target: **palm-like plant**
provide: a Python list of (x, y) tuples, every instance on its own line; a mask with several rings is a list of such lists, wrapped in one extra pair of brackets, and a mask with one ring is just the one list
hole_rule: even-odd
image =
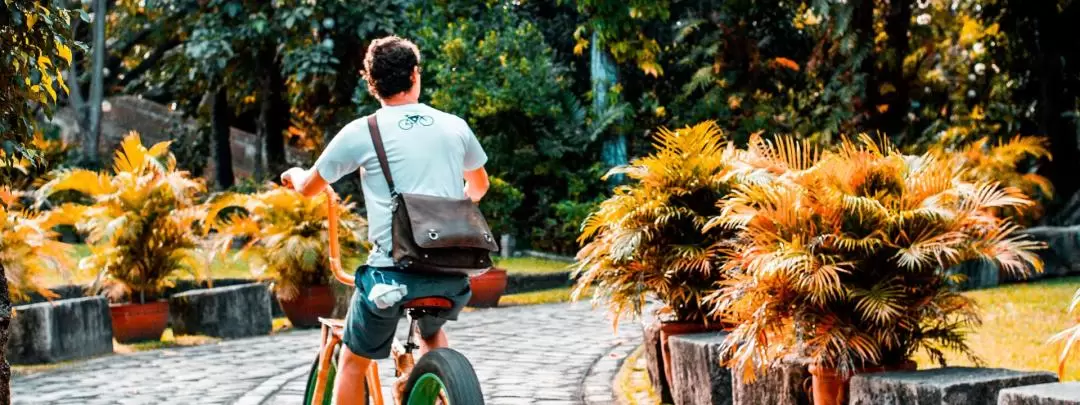
[(1041, 262), (1033, 251), (1041, 244), (1022, 238), (1016, 226), (994, 214), (999, 208), (1023, 208), (1033, 204), (1018, 190), (987, 182), (971, 182), (969, 173), (931, 154), (910, 157), (864, 136), (860, 143), (846, 141), (802, 174), (741, 187), (723, 205), (722, 213), (709, 226), (741, 231), (740, 246), (724, 264), (729, 278), (707, 300), (721, 318), (737, 325), (723, 345), (730, 364), (752, 379), (755, 371), (788, 354), (808, 355), (819, 367), (834, 368), (843, 375), (868, 365), (899, 365), (920, 349), (927, 351), (936, 361), (944, 362), (942, 349), (956, 350), (974, 357), (965, 342), (965, 332), (980, 323), (974, 302), (955, 291), (953, 278), (944, 270), (961, 262), (980, 258), (994, 261), (1007, 272), (1041, 271)]
[(80, 261), (79, 268), (83, 271), (96, 271), (98, 275), (93, 285), (94, 290), (104, 289), (113, 301), (121, 301), (127, 298), (142, 304), (157, 296), (173, 284), (173, 276), (181, 270), (201, 278), (205, 264), (200, 249), (200, 237), (195, 225), (205, 217), (205, 210), (198, 200), (206, 188), (199, 179), (192, 179), (187, 172), (176, 170), (176, 160), (168, 150), (169, 142), (158, 143), (150, 148), (144, 147), (137, 133), (132, 133), (124, 139), (115, 155), (112, 175), (79, 169), (62, 172), (39, 190), (39, 199), (63, 191), (76, 191), (92, 198), (93, 205), (64, 204), (56, 211), (73, 220), (80, 231), (88, 233), (87, 240), (92, 254)]
[(57, 241), (56, 234), (51, 229), (56, 223), (58, 217), (51, 213), (37, 213), (22, 209), (18, 202), (18, 193), (0, 187), (0, 265), (4, 269), (9, 292), (15, 302), (28, 300), (28, 293), (34, 291), (48, 298), (56, 297), (41, 280), (47, 273), (62, 274), (68, 272), (73, 265), (73, 252), (70, 245)]
[[(1075, 351), (1075, 345), (1080, 339), (1080, 319), (1077, 324), (1056, 334), (1050, 338), (1050, 343), (1063, 343), (1064, 345), (1062, 352), (1059, 358), (1058, 372), (1059, 378), (1064, 378), (1064, 371), (1066, 362), (1074, 349)], [(1074, 295), (1068, 310), (1069, 314), (1073, 312), (1080, 306), (1080, 289), (1078, 289)]]
[(1042, 137), (1024, 137), (1018, 136), (1006, 141), (992, 144), (988, 136), (952, 149), (944, 143), (936, 143), (929, 151), (940, 159), (948, 159), (965, 168), (967, 180), (975, 182), (986, 181), (997, 182), (1004, 186), (1017, 188), (1029, 196), (1036, 197), (1033, 204), (1020, 210), (1012, 209), (1004, 209), (1002, 214), (1010, 217), (1021, 224), (1028, 225), (1039, 219), (1043, 212), (1041, 202), (1053, 197), (1053, 187), (1049, 180), (1033, 171), (1019, 171), (1021, 164), (1030, 160), (1050, 158), (1050, 154), (1047, 148), (1047, 139)]
[(701, 307), (701, 300), (712, 291), (716, 282), (723, 277), (720, 265), (723, 251), (729, 247), (735, 232), (725, 229), (703, 232), (706, 221), (720, 213), (715, 201), (729, 194), (745, 169), (740, 160), (740, 153), (725, 138), (714, 122), (707, 122), (676, 131), (660, 130), (656, 140), (657, 151), (649, 156), (634, 160), (629, 166), (612, 169), (608, 175), (624, 173), (632, 183), (616, 188), (612, 197), (601, 203), (585, 222), (579, 242), (586, 243), (579, 253), (575, 275), (578, 279), (574, 294), (575, 299), (594, 287), (594, 301), (606, 304), (615, 317), (640, 313), (646, 294), (654, 295), (663, 302), (674, 321), (708, 322), (708, 309)]
[(28, 190), (34, 185), (43, 183), (42, 175), (48, 172), (64, 161), (67, 154), (72, 149), (72, 145), (59, 139), (48, 139), (40, 132), (36, 132), (31, 140), (31, 146), (40, 153), (35, 163), (25, 157), (17, 160), (11, 160), (4, 158), (4, 152), (0, 150), (0, 169), (14, 172), (8, 177), (14, 181), (8, 185), (13, 190)]
[[(327, 285), (332, 277), (329, 266), (328, 243), (327, 196), (323, 194), (307, 199), (287, 188), (273, 187), (254, 194), (226, 194), (218, 197), (209, 203), (211, 207), (208, 216), (209, 230), (215, 233), (215, 251), (225, 253), (237, 238), (249, 241), (238, 253), (253, 263), (252, 270), (256, 275), (273, 280), (275, 293), (281, 299), (288, 301), (296, 297), (301, 287)], [(339, 205), (339, 226), (342, 246), (359, 248), (366, 252), (368, 247), (361, 237), (366, 228), (366, 222), (352, 211), (354, 204), (346, 202)]]

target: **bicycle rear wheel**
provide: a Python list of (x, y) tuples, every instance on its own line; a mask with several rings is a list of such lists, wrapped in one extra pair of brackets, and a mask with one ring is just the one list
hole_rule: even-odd
[[(303, 405), (332, 405), (333, 399), (333, 389), (336, 377), (341, 345), (338, 345), (334, 351), (330, 363), (330, 368), (326, 382), (323, 389), (324, 397), (321, 404), (316, 404), (313, 402), (317, 379), (319, 363), (319, 356), (317, 354), (309, 372), (303, 403)], [(364, 405), (370, 404), (370, 391), (364, 401)], [(367, 388), (367, 381), (363, 382)]]
[(441, 348), (429, 352), (420, 358), (410, 374), (401, 403), (408, 405), (431, 405), (440, 404), (440, 392), (449, 403), (441, 405), (484, 405), (483, 396), (479, 382), (471, 363), (459, 352), (446, 348)]

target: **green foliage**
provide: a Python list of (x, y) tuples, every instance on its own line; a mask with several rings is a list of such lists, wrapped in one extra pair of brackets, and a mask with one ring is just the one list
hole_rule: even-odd
[(480, 202), (481, 209), (493, 233), (501, 235), (513, 232), (514, 219), (513, 214), (520, 207), (525, 195), (518, 189), (497, 177), (490, 177), (490, 187), (488, 192)]
[[(42, 164), (43, 158), (30, 142), (38, 126), (36, 112), (39, 108), (44, 115), (51, 117), (54, 104), (68, 89), (61, 73), (71, 64), (73, 49), (77, 46), (71, 37), (71, 23), (73, 18), (80, 18), (75, 12), (62, 7), (54, 1), (20, 1), (6, 0), (0, 3), (0, 84), (0, 150), (6, 165), (25, 159), (33, 166)], [(0, 170), (0, 179), (6, 184), (11, 172)]]
[[(547, 229), (544, 235), (532, 235), (531, 240), (562, 252), (572, 251), (572, 233), (562, 233), (548, 227), (547, 222), (554, 220), (561, 226), (558, 204), (593, 199), (603, 187), (593, 166), (597, 156), (597, 137), (613, 120), (614, 111), (604, 117), (589, 113), (572, 91), (571, 72), (558, 62), (540, 30), (520, 10), (502, 5), (492, 5), (464, 7), (456, 2), (447, 2), (445, 6), (420, 9), (413, 15), (420, 27), (415, 37), (424, 55), (426, 72), (432, 72), (433, 78), (426, 82), (432, 106), (465, 117), (481, 141), (490, 158), (488, 165), (493, 174), (526, 193), (510, 227), (522, 236), (534, 227)], [(458, 14), (470, 10), (470, 15), (462, 16)]]
[(206, 211), (199, 201), (206, 188), (201, 180), (191, 178), (188, 173), (177, 169), (176, 159), (169, 151), (169, 142), (163, 142), (146, 149), (137, 133), (126, 137), (116, 152), (112, 173), (98, 173), (83, 169), (65, 170), (38, 190), (40, 200), (65, 191), (79, 192), (93, 200), (91, 205), (69, 203), (61, 206), (52, 213), (63, 217), (57, 223), (76, 224), (80, 232), (86, 232), (91, 254), (79, 262), (80, 271), (98, 274), (91, 290), (104, 289), (113, 301), (129, 300), (142, 303), (154, 298), (172, 285), (175, 273), (185, 271), (200, 279), (206, 264), (201, 249), (197, 224), (205, 218)]
[[(290, 300), (297, 295), (302, 287), (328, 284), (332, 277), (329, 265), (328, 246), (328, 226), (325, 194), (306, 199), (289, 188), (274, 187), (252, 194), (224, 194), (208, 202), (208, 230), (215, 232), (212, 238), (217, 253), (226, 254), (236, 238), (248, 241), (238, 255), (252, 263), (251, 270), (257, 277), (273, 280), (275, 293), (283, 299)], [(368, 248), (363, 236), (366, 232), (366, 222), (351, 211), (353, 204), (344, 201), (339, 207), (339, 226), (342, 246), (346, 251), (366, 252)]]
[(751, 376), (775, 360), (792, 353), (806, 353), (815, 364), (848, 373), (865, 366), (898, 364), (922, 350), (938, 361), (944, 362), (943, 349), (971, 354), (964, 335), (980, 323), (974, 302), (955, 291), (955, 280), (944, 270), (971, 259), (993, 261), (1005, 272), (1018, 275), (1041, 271), (1043, 265), (1034, 251), (1043, 245), (1025, 238), (1011, 222), (996, 215), (998, 208), (1026, 208), (1033, 203), (1017, 189), (1000, 187), (991, 182), (973, 181), (949, 159), (940, 159), (931, 154), (903, 155), (893, 146), (864, 137), (861, 143), (845, 142), (808, 168), (770, 181), (742, 187), (723, 203), (723, 214), (710, 225), (726, 229), (740, 229), (739, 248), (729, 256), (725, 269), (729, 278), (708, 299), (718, 316), (737, 325), (723, 346), (729, 363)]

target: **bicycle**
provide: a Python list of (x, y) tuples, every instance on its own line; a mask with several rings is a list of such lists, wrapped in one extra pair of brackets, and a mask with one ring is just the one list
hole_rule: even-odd
[[(416, 362), (411, 352), (419, 347), (415, 342), (419, 319), (453, 307), (452, 301), (444, 297), (420, 297), (404, 304), (411, 324), (405, 345), (395, 338), (392, 345), (391, 356), (395, 361), (396, 392), (402, 405), (482, 405), (484, 401), (478, 378), (471, 364), (465, 356), (451, 348), (441, 348), (429, 351)], [(305, 405), (325, 404), (330, 405), (334, 383), (344, 328), (344, 320), (321, 318), (321, 340), (320, 349), (309, 374), (304, 400)], [(338, 242), (337, 195), (329, 185), (326, 190), (329, 225), (328, 229), (330, 266), (335, 279), (343, 284), (355, 286), (355, 278), (342, 270), (340, 259), (340, 247)], [(372, 361), (364, 381), (368, 394), (365, 404), (384, 405), (377, 362)], [(402, 385), (402, 376), (408, 376)]]

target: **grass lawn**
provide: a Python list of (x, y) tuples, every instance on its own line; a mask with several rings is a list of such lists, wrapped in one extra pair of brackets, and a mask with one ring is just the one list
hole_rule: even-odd
[(495, 267), (506, 269), (508, 273), (532, 273), (536, 274), (545, 273), (552, 273), (570, 271), (573, 264), (543, 259), (527, 257), (521, 257), (519, 258), (511, 258), (507, 259), (495, 258)]
[[(571, 292), (573, 287), (560, 288), (508, 295), (501, 297), (499, 301), (499, 306), (501, 307), (544, 304), (570, 301)], [(581, 298), (581, 301), (587, 301), (592, 295), (587, 295)]]
[[(1043, 370), (1056, 372), (1061, 345), (1046, 343), (1051, 336), (1073, 324), (1074, 320), (1066, 311), (1073, 295), (1080, 286), (1080, 277), (1068, 277), (1024, 284), (1006, 285), (991, 289), (972, 291), (965, 294), (978, 302), (983, 320), (981, 328), (969, 335), (968, 343), (987, 366), (1027, 370)], [(1080, 380), (1080, 356), (1074, 356), (1066, 365), (1064, 380), (1073, 381)], [(970, 361), (950, 352), (947, 356), (950, 365), (973, 365)], [(937, 366), (921, 353), (916, 359), (923, 369)]]
[[(537, 258), (519, 258), (501, 259), (495, 258), (496, 265), (512, 273), (532, 273), (537, 274), (570, 271), (570, 264)], [(228, 254), (225, 258), (212, 261), (209, 266), (210, 270), (206, 276), (212, 278), (253, 278), (248, 263), (234, 254)], [(49, 274), (42, 280), (45, 285), (54, 286), (68, 284), (87, 284), (93, 280), (96, 274), (81, 274), (73, 269), (71, 275)], [(74, 245), (77, 260), (90, 255), (90, 249), (83, 244)], [(365, 257), (356, 257), (344, 259), (346, 269), (355, 268), (362, 263)], [(189, 279), (194, 278), (189, 274), (180, 274), (179, 279)]]

